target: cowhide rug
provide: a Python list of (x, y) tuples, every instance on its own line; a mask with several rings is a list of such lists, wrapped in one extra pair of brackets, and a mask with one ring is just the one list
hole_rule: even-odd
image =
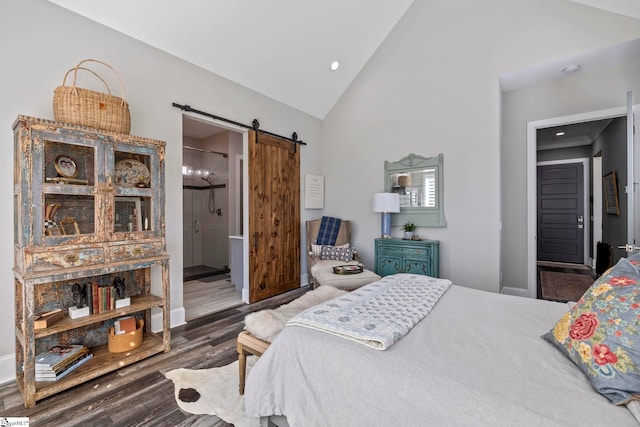
[[(236, 427), (254, 427), (259, 426), (259, 420), (246, 417), (244, 410), (244, 401), (238, 390), (239, 384), (238, 362), (237, 360), (228, 365), (216, 368), (194, 370), (181, 368), (167, 372), (164, 376), (173, 381), (175, 388), (175, 398), (178, 405), (183, 411), (193, 414), (207, 414), (214, 415)], [(247, 360), (247, 374), (257, 360), (257, 356), (249, 356)]]

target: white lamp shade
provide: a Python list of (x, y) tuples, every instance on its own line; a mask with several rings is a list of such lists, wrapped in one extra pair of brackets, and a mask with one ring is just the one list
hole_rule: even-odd
[(390, 213), (396, 213), (400, 212), (399, 194), (395, 193), (374, 193), (373, 208), (373, 212)]

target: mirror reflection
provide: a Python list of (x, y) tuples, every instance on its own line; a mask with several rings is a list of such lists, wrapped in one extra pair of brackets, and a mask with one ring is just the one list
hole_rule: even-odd
[(416, 171), (392, 173), (389, 176), (391, 188), (391, 192), (400, 194), (400, 207), (436, 207), (436, 168), (431, 168)]

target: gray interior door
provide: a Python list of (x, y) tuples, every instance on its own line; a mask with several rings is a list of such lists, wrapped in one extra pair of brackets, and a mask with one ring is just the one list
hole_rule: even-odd
[(566, 163), (568, 164), (542, 165), (537, 166), (537, 215), (538, 221), (537, 244), (538, 260), (580, 264), (584, 263), (584, 172), (582, 163)]

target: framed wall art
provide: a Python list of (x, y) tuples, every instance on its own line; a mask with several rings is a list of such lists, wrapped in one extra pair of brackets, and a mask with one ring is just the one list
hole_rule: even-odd
[(605, 209), (607, 214), (616, 215), (620, 215), (618, 195), (617, 180), (617, 176), (615, 170), (603, 176), (603, 185), (605, 205)]
[(318, 175), (305, 174), (305, 209), (324, 209), (324, 176)]

